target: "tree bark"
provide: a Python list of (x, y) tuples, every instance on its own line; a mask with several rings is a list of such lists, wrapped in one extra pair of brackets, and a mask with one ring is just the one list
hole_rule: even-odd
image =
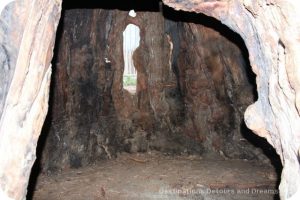
[(4, 57), (6, 67), (1, 65), (1, 77), (3, 73), (7, 74), (1, 82), (5, 87), (4, 91), (1, 90), (1, 100), (0, 143), (0, 156), (1, 160), (0, 171), (0, 199), (25, 199), (27, 186), (31, 168), (35, 160), (35, 153), (37, 141), (47, 112), (48, 106), (49, 87), (51, 72), (50, 62), (51, 62), (56, 30), (60, 15), (61, 3), (59, 0), (55, 1), (43, 0), (24, 0), (13, 2), (2, 11), (0, 25), (1, 28), (0, 33), (1, 42), (0, 55)]
[(299, 12), (300, 4), (291, 0), (287, 1), (273, 0), (258, 0), (254, 1), (244, 0), (222, 0), (218, 1), (184, 0), (177, 1), (173, 0), (163, 0), (164, 3), (177, 10), (181, 10), (200, 13), (214, 17), (241, 35), (245, 42), (249, 52), (249, 57), (251, 64), (253, 70), (257, 76), (257, 83), (258, 99), (253, 105), (249, 106), (245, 114), (246, 125), (258, 135), (267, 139), (270, 144), (274, 147), (280, 156), (284, 167), (280, 187), (280, 195), (281, 199), (300, 199), (300, 174), (299, 161), (300, 119), (299, 115), (300, 103), (300, 86), (299, 82), (300, 78), (300, 70), (298, 66), (300, 63), (300, 58), (299, 54), (300, 50), (299, 39), (300, 31), (299, 26), (300, 16)]

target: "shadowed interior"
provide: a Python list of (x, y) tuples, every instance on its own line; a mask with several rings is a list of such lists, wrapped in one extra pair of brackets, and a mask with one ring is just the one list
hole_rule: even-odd
[[(245, 160), (274, 167), (278, 174), (281, 169), (280, 161), (275, 152), (265, 140), (253, 134), (245, 125), (243, 117), (246, 108), (257, 99), (255, 76), (249, 63), (247, 49), (241, 37), (216, 20), (203, 15), (176, 11), (164, 6), (158, 1), (130, 1), (123, 5), (116, 1), (102, 1), (80, 2), (64, 1), (61, 21), (58, 29), (53, 63), (53, 71), (48, 114), (38, 145), (38, 158), (33, 169), (29, 189), (28, 198), (33, 198), (37, 176), (42, 173), (51, 176), (72, 169), (84, 169), (89, 166), (117, 159), (124, 154), (138, 156), (151, 153), (172, 157), (181, 156), (203, 158), (208, 159)], [(136, 94), (132, 94), (123, 89), (123, 75), (124, 67), (122, 34), (129, 23), (137, 25), (140, 29), (141, 38), (140, 45), (133, 55), (134, 64), (138, 73)], [(132, 8), (138, 13), (134, 19), (127, 14)]]

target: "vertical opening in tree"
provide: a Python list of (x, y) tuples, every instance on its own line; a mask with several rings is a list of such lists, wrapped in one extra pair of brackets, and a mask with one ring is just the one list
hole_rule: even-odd
[(134, 93), (136, 90), (137, 76), (137, 72), (134, 65), (133, 58), (133, 54), (134, 52), (138, 47), (140, 43), (140, 31), (139, 27), (133, 24), (128, 24), (124, 32), (123, 33), (123, 46), (124, 64), (123, 85), (124, 89), (126, 89), (129, 91)]

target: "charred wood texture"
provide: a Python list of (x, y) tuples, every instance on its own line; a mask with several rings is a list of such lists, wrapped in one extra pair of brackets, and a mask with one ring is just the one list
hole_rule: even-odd
[[(243, 122), (243, 114), (247, 106), (254, 102), (255, 85), (251, 84), (246, 71), (251, 71), (243, 51), (244, 45), (235, 33), (231, 38), (226, 38), (231, 31), (218, 22), (206, 17), (183, 13), (177, 13), (165, 7), (162, 12), (138, 12), (135, 18), (130, 17), (127, 11), (96, 9), (72, 9), (65, 12), (59, 29), (61, 36), (57, 38), (56, 55), (53, 63), (55, 72), (53, 77), (51, 105), (44, 133), (46, 147), (43, 154), (42, 165), (44, 171), (52, 172), (71, 167), (80, 167), (104, 159), (109, 159), (116, 156), (119, 151), (140, 152), (155, 150), (173, 154), (203, 154), (209, 152), (221, 153), (230, 158), (267, 160), (262, 153), (244, 138)], [(123, 31), (130, 22), (140, 27), (141, 38), (140, 45), (133, 55), (134, 62), (138, 75), (136, 95), (131, 94), (123, 88), (122, 78), (124, 69), (123, 46)], [(199, 21), (215, 24), (215, 27), (205, 27)], [(213, 29), (221, 26), (220, 30)]]

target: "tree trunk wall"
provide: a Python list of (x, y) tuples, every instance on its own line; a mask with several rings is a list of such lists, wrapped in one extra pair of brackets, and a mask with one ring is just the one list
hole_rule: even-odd
[[(222, 153), (229, 158), (267, 160), (260, 149), (256, 148), (244, 138), (243, 134), (252, 134), (243, 128), (243, 114), (247, 106), (254, 102), (255, 85), (251, 85), (247, 72), (249, 68), (241, 50), (237, 45), (225, 37), (227, 30), (221, 31), (223, 35), (212, 28), (201, 25), (199, 21), (212, 22), (208, 18), (182, 13), (178, 13), (166, 8), (163, 12), (138, 12), (135, 18), (130, 17), (127, 11), (96, 9), (67, 10), (64, 15), (60, 29), (61, 35), (56, 45), (57, 54), (54, 61), (54, 72), (49, 114), (44, 128), (45, 150), (43, 154), (42, 166), (45, 171), (51, 172), (71, 167), (81, 167), (103, 159), (113, 158), (120, 152), (142, 152), (155, 150), (173, 154), (204, 154), (209, 152)], [(140, 46), (134, 53), (133, 59), (138, 75), (136, 95), (131, 94), (123, 88), (122, 78), (124, 69), (123, 46), (123, 31), (130, 22), (140, 27), (141, 38)], [(239, 38), (230, 38), (238, 42)]]

